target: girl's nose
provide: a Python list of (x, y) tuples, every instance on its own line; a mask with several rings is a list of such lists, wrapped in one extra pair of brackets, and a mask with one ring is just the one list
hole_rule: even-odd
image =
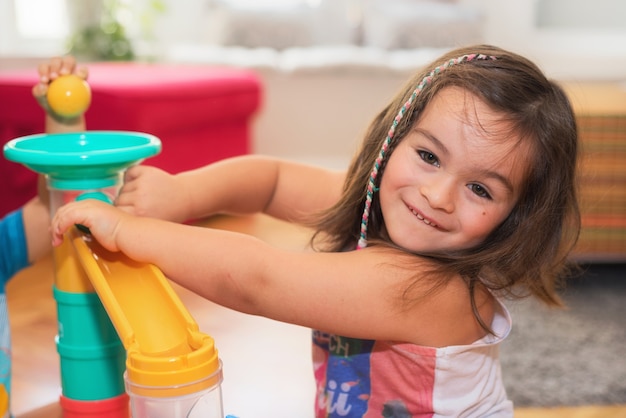
[(429, 182), (421, 186), (420, 191), (433, 209), (443, 210), (444, 212), (451, 213), (453, 212), (455, 207), (454, 198), (454, 187), (453, 180), (448, 176), (437, 176), (429, 178)]

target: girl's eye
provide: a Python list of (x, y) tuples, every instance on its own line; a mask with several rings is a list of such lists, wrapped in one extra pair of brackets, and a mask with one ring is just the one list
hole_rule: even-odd
[(477, 196), (491, 200), (491, 196), (486, 189), (482, 186), (478, 184), (471, 184), (468, 186)]
[(418, 154), (422, 160), (429, 164), (434, 166), (439, 167), (440, 165), (439, 159), (433, 154), (427, 151), (419, 150), (418, 149)]

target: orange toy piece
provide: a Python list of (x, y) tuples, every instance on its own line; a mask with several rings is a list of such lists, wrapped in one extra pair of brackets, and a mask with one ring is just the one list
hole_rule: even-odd
[(51, 82), (48, 88), (47, 97), (48, 103), (51, 109), (59, 115), (68, 118), (72, 118), (78, 116), (86, 111), (91, 102), (91, 89), (87, 82), (76, 75), (71, 74), (60, 76)]

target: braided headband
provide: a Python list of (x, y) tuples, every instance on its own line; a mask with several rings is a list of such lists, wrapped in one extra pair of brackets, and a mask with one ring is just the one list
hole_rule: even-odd
[(373, 195), (378, 190), (375, 185), (379, 170), (390, 146), (397, 126), (406, 112), (412, 105), (416, 98), (426, 85), (430, 83), (434, 76), (439, 74), (446, 69), (454, 65), (475, 60), (496, 60), (496, 57), (479, 54), (468, 54), (448, 61), (441, 65), (436, 67), (426, 76), (422, 79), (409, 98), (400, 109), (391, 126), (377, 158), (374, 163), (369, 179), (367, 187), (365, 205), (361, 221), (360, 236), (357, 246), (357, 250), (367, 247), (367, 236), (368, 222)]

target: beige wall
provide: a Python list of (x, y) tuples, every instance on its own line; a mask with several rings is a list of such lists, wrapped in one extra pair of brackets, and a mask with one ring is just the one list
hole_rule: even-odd
[(403, 85), (409, 74), (401, 72), (393, 72), (381, 73), (377, 71), (357, 73), (323, 70), (316, 72), (303, 72), (287, 73), (266, 71), (261, 73), (264, 85), (264, 102), (261, 110), (254, 121), (253, 130), (253, 148), (256, 153), (296, 159), (341, 168), (347, 165), (371, 120)]

